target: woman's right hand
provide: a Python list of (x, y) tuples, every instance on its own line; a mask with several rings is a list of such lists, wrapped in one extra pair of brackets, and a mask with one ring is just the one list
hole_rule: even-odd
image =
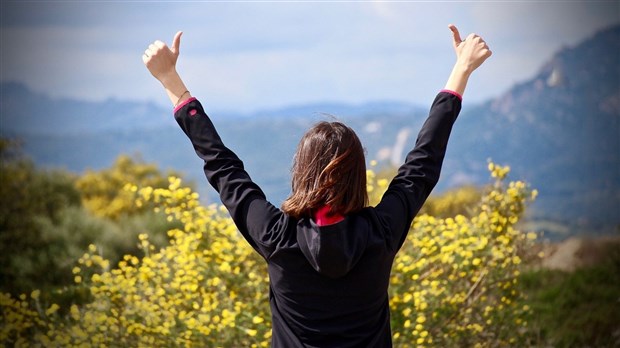
[(449, 28), (452, 32), (453, 36), (453, 45), (457, 58), (456, 65), (460, 67), (465, 72), (469, 74), (479, 67), (484, 61), (492, 55), (492, 52), (489, 48), (484, 40), (479, 36), (475, 34), (469, 34), (465, 40), (462, 40), (459, 32), (455, 25), (451, 24), (450, 23)]
[(461, 96), (464, 94), (468, 80), (472, 72), (476, 69), (488, 58), (493, 54), (484, 40), (479, 36), (475, 34), (471, 34), (464, 40), (462, 40), (459, 32), (455, 25), (450, 24), (449, 27), (452, 32), (453, 40), (453, 45), (457, 58), (456, 62), (446, 84), (445, 89), (452, 91)]
[(176, 72), (176, 64), (180, 51), (179, 51), (182, 32), (178, 31), (174, 37), (172, 44), (170, 48), (164, 43), (162, 41), (158, 40), (149, 45), (149, 46), (145, 51), (142, 57), (144, 63), (147, 68), (154, 77), (164, 84), (167, 78), (175, 74)]

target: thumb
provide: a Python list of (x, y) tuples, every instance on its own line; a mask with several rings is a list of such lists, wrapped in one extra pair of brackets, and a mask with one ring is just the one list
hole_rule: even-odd
[(172, 52), (176, 55), (178, 55), (180, 51), (180, 43), (181, 37), (183, 33), (184, 32), (180, 31), (176, 33), (172, 42), (171, 49)]
[(453, 46), (456, 48), (462, 41), (460, 34), (458, 30), (455, 25), (451, 24), (448, 26), (451, 31), (452, 31), (453, 39)]

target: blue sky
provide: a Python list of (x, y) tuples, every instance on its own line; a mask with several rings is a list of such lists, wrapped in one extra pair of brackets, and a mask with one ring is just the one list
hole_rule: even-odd
[(123, 1), (6, 1), (1, 2), (1, 81), (21, 81), (36, 91), (54, 96), (98, 100), (112, 97), (129, 100), (149, 100), (165, 106), (168, 101), (164, 92), (143, 66), (141, 56), (148, 44), (157, 39), (169, 43), (177, 30), (184, 30), (179, 70), (191, 91), (211, 110), (249, 111), (295, 104), (325, 101), (359, 103), (375, 100), (397, 100), (427, 105), (445, 82), (454, 60), (448, 23), (455, 23), (464, 35), (474, 31), (486, 39), (494, 54), (471, 80), (465, 99), (476, 102), (499, 96), (514, 84), (528, 80), (560, 48), (574, 45), (601, 29), (620, 22), (620, 1), (524, 1), (416, 2), (344, 1), (340, 2), (296, 1), (179, 2)]

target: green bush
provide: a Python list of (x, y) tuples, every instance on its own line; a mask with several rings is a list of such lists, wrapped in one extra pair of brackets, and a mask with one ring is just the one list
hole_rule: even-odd
[(539, 346), (576, 347), (620, 347), (620, 244), (614, 244), (607, 251), (608, 258), (599, 264), (569, 272), (539, 269), (526, 272), (520, 278), (520, 289), (528, 295), (528, 302), (532, 309), (531, 317), (533, 332), (531, 344)]
[[(180, 226), (178, 222), (168, 221), (164, 212), (156, 213), (151, 208), (131, 209), (115, 215), (113, 219), (103, 216), (98, 216), (84, 207), (85, 194), (78, 187), (93, 188), (88, 184), (97, 178), (114, 177), (109, 181), (116, 184), (118, 180), (114, 174), (124, 171), (126, 177), (151, 183), (167, 182), (167, 178), (154, 166), (122, 156), (111, 169), (103, 169), (102, 174), (90, 171), (86, 180), (75, 175), (61, 170), (45, 170), (37, 168), (33, 162), (23, 156), (16, 141), (0, 139), (0, 170), (3, 176), (0, 185), (0, 291), (15, 294), (28, 292), (35, 288), (41, 289), (55, 300), (64, 303), (65, 295), (60, 295), (57, 289), (70, 289), (73, 285), (73, 277), (70, 272), (89, 245), (96, 242), (105, 257), (115, 264), (126, 254), (136, 254), (140, 252), (136, 238), (141, 233), (150, 232), (153, 244), (159, 246), (167, 243), (166, 231)], [(120, 187), (115, 187), (117, 194), (110, 195), (118, 201), (124, 202), (121, 197), (130, 197), (129, 202), (134, 205), (133, 197), (134, 193), (123, 190), (124, 181)]]

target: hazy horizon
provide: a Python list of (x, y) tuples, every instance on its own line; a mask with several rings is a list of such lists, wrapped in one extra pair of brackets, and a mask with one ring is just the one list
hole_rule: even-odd
[(162, 106), (169, 106), (165, 93), (143, 66), (141, 56), (147, 45), (158, 38), (169, 43), (177, 30), (184, 30), (178, 67), (192, 92), (213, 110), (246, 113), (264, 109), (321, 102), (360, 104), (372, 101), (392, 100), (427, 106), (437, 90), (442, 88), (454, 62), (448, 23), (455, 23), (463, 36), (476, 31), (488, 41), (493, 53), (487, 64), (471, 80), (465, 97), (468, 102), (477, 103), (498, 96), (515, 84), (531, 78), (552, 55), (563, 47), (572, 46), (605, 28), (620, 22), (620, 2), (437, 2), (296, 2), (292, 1), (232, 2), (44, 2), (2, 1), (1, 27), (1, 82), (13, 81), (23, 83), (35, 91), (53, 96), (98, 101), (114, 98), (121, 100), (152, 101)]

